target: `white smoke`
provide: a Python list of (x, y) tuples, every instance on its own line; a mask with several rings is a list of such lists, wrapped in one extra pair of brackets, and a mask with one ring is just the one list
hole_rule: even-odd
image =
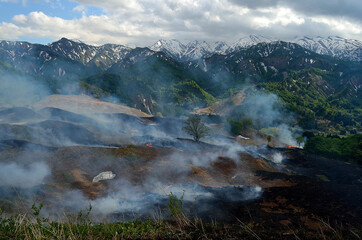
[(281, 164), (284, 158), (282, 154), (279, 152), (277, 152), (273, 154), (271, 158), (272, 162), (276, 163), (277, 164)]
[(0, 105), (11, 107), (14, 106), (24, 106), (29, 105), (40, 100), (45, 96), (49, 95), (49, 91), (44, 85), (29, 77), (22, 76), (18, 74), (2, 73), (0, 75)]
[(42, 184), (47, 176), (50, 175), (50, 169), (46, 164), (42, 162), (37, 162), (39, 163), (34, 163), (29, 166), (24, 166), (17, 163), (0, 163), (0, 186), (7, 186), (21, 188), (30, 188)]
[(253, 122), (254, 127), (258, 129), (267, 134), (272, 136), (280, 142), (284, 144), (290, 145), (297, 146), (296, 138), (298, 134), (294, 134), (295, 130), (301, 131), (301, 127), (295, 126), (294, 127), (295, 121), (293, 114), (285, 111), (282, 103), (278, 96), (274, 94), (270, 93), (265, 93), (259, 90), (254, 90), (254, 92), (244, 100), (243, 104), (237, 109), (235, 110), (233, 114), (237, 114), (242, 116), (246, 118), (250, 118)]

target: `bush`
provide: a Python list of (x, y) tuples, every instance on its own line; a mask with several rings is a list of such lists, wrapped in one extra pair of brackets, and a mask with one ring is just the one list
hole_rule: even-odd
[(251, 128), (253, 124), (253, 121), (251, 119), (247, 118), (242, 118), (241, 121), (231, 120), (229, 120), (230, 130), (231, 134), (236, 135), (238, 135), (243, 131)]

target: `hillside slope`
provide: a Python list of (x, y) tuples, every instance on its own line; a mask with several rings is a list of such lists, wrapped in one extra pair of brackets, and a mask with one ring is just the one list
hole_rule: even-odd
[(122, 113), (134, 116), (141, 117), (150, 117), (151, 115), (145, 113), (137, 109), (126, 106), (125, 105), (115, 104), (98, 100), (85, 95), (52, 95), (47, 98), (33, 105), (34, 109), (51, 108), (57, 108), (76, 113), (90, 114), (95, 113)]

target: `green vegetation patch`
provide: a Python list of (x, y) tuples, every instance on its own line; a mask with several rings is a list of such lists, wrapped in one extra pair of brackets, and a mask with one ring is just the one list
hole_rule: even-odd
[(362, 134), (357, 134), (345, 138), (333, 137), (328, 137), (316, 136), (309, 139), (308, 140), (305, 146), (305, 149), (308, 153), (315, 154), (331, 158), (337, 158), (352, 162), (356, 162), (357, 163), (362, 164)]
[(351, 92), (351, 88), (346, 86), (338, 86), (335, 82), (339, 79), (335, 72), (324, 71), (314, 68), (297, 71), (291, 71), (289, 78), (278, 82), (266, 82), (258, 84), (258, 87), (277, 94), (283, 99), (288, 110), (298, 113), (298, 123), (305, 129), (314, 129), (320, 132), (324, 132), (344, 135), (353, 134), (361, 131), (361, 115), (362, 111), (361, 106), (361, 100), (356, 93)]

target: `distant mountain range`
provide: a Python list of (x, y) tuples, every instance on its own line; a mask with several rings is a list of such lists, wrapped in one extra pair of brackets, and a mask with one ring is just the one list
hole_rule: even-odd
[[(94, 46), (64, 38), (47, 45), (33, 44), (26, 42), (0, 41), (0, 69), (8, 68), (46, 79), (61, 80), (77, 80), (102, 73), (121, 74), (133, 76), (141, 72), (154, 71), (155, 65), (166, 69), (173, 68), (184, 73), (184, 71), (192, 71), (186, 76), (211, 74), (213, 76), (201, 77), (200, 79), (216, 78), (222, 75), (227, 81), (251, 78), (255, 80), (260, 78), (277, 79), (285, 79), (285, 76), (281, 77), (281, 73), (285, 74), (293, 70), (301, 70), (307, 68), (318, 68), (324, 71), (332, 71), (339, 75), (339, 85), (343, 82), (351, 86), (351, 93), (356, 94), (361, 87), (361, 78), (360, 74), (350, 77), (346, 76), (350, 69), (358, 69), (361, 63), (362, 42), (335, 37), (322, 38), (318, 37), (314, 38), (303, 37), (294, 39), (294, 43), (279, 41), (266, 37), (251, 35), (243, 38), (231, 45), (221, 42), (209, 43), (205, 41), (193, 41), (185, 45), (177, 40), (160, 40), (150, 47), (142, 47), (131, 48), (123, 45), (107, 44), (100, 46)], [(355, 60), (347, 64), (339, 63), (340, 60)], [(212, 83), (206, 83), (203, 87), (211, 88)], [(226, 88), (233, 87), (226, 83)]]
[[(51, 93), (86, 93), (99, 98), (113, 96), (123, 103), (152, 115), (159, 114), (166, 116), (181, 115), (198, 107), (209, 106), (216, 101), (230, 97), (247, 86), (251, 86), (278, 94), (287, 105), (288, 109), (298, 114), (299, 124), (306, 129), (316, 129), (327, 132), (345, 129), (351, 132), (361, 131), (362, 77), (361, 42), (338, 37), (320, 38), (296, 38), (293, 42), (276, 41), (270, 38), (257, 36), (248, 36), (231, 45), (221, 42), (210, 43), (203, 41), (195, 41), (185, 44), (177, 40), (161, 40), (150, 47), (142, 47), (131, 48), (126, 46), (111, 44), (93, 46), (63, 38), (48, 45), (34, 44), (23, 42), (0, 41), (0, 85), (3, 81), (9, 84), (16, 77), (29, 79), (33, 82), (40, 82), (48, 87)], [(0, 93), (0, 102), (7, 103)]]
[[(227, 55), (237, 51), (244, 50), (261, 43), (268, 43), (277, 42), (276, 39), (266, 37), (250, 35), (250, 36), (242, 38), (230, 45), (224, 42), (219, 42), (209, 43), (205, 41), (194, 41), (184, 44), (177, 40), (160, 40), (148, 48), (131, 48), (126, 46), (113, 44), (107, 44), (100, 46), (94, 46), (64, 38), (47, 45), (33, 44), (26, 42), (0, 41), (0, 61), (4, 62), (18, 70), (33, 74), (54, 78), (77, 78), (86, 75), (90, 75), (106, 71), (111, 72), (115, 72), (147, 57), (153, 55), (172, 61), (186, 62), (208, 57), (214, 54)], [(357, 40), (351, 40), (338, 37), (333, 37), (323, 38), (319, 37), (313, 38), (304, 37), (300, 38), (296, 38), (292, 41), (309, 50), (321, 54), (332, 56), (340, 59), (356, 61), (362, 61), (362, 42)]]
[[(232, 44), (228, 44), (224, 42), (218, 42), (210, 43), (203, 41), (194, 41), (184, 44), (175, 39), (171, 40), (160, 40), (150, 47), (151, 50), (157, 51), (161, 51), (179, 60), (184, 61), (192, 60), (200, 58), (203, 56), (214, 53), (225, 54), (242, 49), (246, 49), (259, 43), (268, 43), (281, 40), (275, 38), (251, 35), (246, 37), (241, 38), (236, 42)], [(347, 39), (336, 36), (337, 37), (329, 37), (325, 38), (319, 37), (298, 37), (289, 42), (298, 44), (307, 49), (315, 52), (321, 54), (329, 55), (341, 59), (356, 61), (362, 61), (362, 42), (357, 40)]]

